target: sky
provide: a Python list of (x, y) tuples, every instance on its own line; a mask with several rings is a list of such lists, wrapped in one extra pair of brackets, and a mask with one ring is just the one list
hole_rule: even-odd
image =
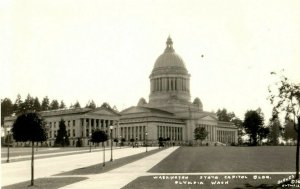
[(216, 111), (220, 108), (224, 108), (235, 113), (242, 120), (246, 111), (261, 108), (266, 118), (270, 118), (272, 107), (268, 99), (268, 86), (275, 84), (276, 78), (270, 75), (271, 71), (279, 72), (284, 68), (284, 74), (293, 82), (299, 83), (300, 53), (300, 1), (258, 0), (247, 1), (243, 0), (147, 0), (91, 0), (87, 1), (81, 0), (23, 0), (7, 1), (0, 1), (0, 65), (0, 98), (9, 97), (13, 102), (19, 93), (24, 100), (28, 94), (41, 99), (46, 96), (51, 99), (63, 100), (68, 106), (77, 101), (83, 106), (91, 99), (99, 106), (105, 101), (121, 110), (136, 105), (141, 97), (148, 99), (150, 88), (149, 77), (157, 57), (163, 53), (168, 35), (173, 39), (175, 52), (182, 57), (191, 76), (191, 100), (200, 97), (205, 111)]

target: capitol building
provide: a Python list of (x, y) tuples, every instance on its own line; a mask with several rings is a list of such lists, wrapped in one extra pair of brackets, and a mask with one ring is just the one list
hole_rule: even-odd
[[(211, 145), (218, 142), (228, 144), (237, 143), (238, 135), (237, 127), (231, 123), (218, 121), (216, 114), (205, 111), (200, 98), (196, 98), (191, 102), (190, 85), (190, 80), (191, 76), (182, 58), (174, 51), (172, 38), (168, 37), (165, 50), (157, 59), (150, 75), (150, 92), (148, 101), (144, 98), (140, 98), (136, 106), (133, 106), (119, 112), (108, 107), (101, 107), (94, 109), (86, 108), (82, 108), (63, 110), (56, 110), (40, 112), (41, 116), (46, 120), (48, 131), (48, 145), (53, 146), (59, 123), (61, 119), (65, 120), (71, 146), (75, 146), (77, 140), (81, 139), (84, 145), (89, 145), (89, 139), (92, 132), (96, 129), (103, 130), (110, 134), (110, 126), (113, 126), (112, 134), (113, 138), (125, 138), (127, 142), (133, 139), (142, 143), (147, 140), (147, 144), (152, 145), (157, 145), (160, 137), (165, 138), (169, 138), (172, 143), (179, 144), (192, 144), (196, 142), (194, 139), (194, 130), (198, 127), (204, 127), (208, 133), (208, 135), (204, 142)], [(11, 127), (16, 117), (6, 117), (4, 123), (5, 128)]]

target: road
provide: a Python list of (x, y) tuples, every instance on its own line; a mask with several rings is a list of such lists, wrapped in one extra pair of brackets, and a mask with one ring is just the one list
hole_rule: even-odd
[[(35, 160), (34, 177), (37, 178), (48, 177), (52, 175), (61, 173), (88, 166), (97, 164), (103, 162), (103, 151), (97, 151), (95, 152), (90, 152), (72, 155), (63, 156), (40, 159)], [(21, 182), (30, 180), (31, 172), (31, 160), (22, 161), (9, 163), (5, 163), (1, 164), (2, 180), (0, 185), (5, 186)], [(145, 152), (145, 148), (124, 148), (120, 149), (115, 149), (113, 152), (113, 158), (117, 159), (131, 155)], [(109, 161), (111, 156), (110, 149), (106, 149), (106, 153), (105, 160)], [(148, 147), (148, 150), (152, 150), (158, 147)]]

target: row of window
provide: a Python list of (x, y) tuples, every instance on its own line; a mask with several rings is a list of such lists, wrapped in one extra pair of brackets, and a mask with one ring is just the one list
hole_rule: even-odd
[(166, 138), (170, 138), (170, 140), (182, 140), (182, 129), (181, 127), (167, 126), (157, 126), (157, 138), (161, 138), (159, 137)]
[(151, 90), (152, 92), (157, 91), (169, 91), (176, 90), (185, 91), (189, 91), (189, 80), (185, 78), (167, 77), (165, 78), (156, 78), (151, 80)]
[[(73, 127), (74, 126), (76, 125), (76, 120), (72, 120), (71, 122), (71, 120), (67, 120), (66, 122), (65, 120), (65, 125), (69, 127), (71, 126), (71, 123)], [(52, 122), (48, 122), (49, 128), (51, 129), (53, 125), (53, 128), (56, 128), (56, 126), (59, 126), (59, 121), (55, 122), (56, 121)]]
[[(51, 131), (51, 129), (48, 134), (49, 138), (52, 139), (50, 138), (55, 138), (57, 136), (58, 130)], [(76, 133), (75, 129), (71, 130), (69, 129), (68, 128), (67, 133), (69, 137), (73, 136), (71, 137), (76, 137)], [(71, 132), (72, 130), (72, 134)]]
[(235, 131), (230, 131), (218, 130), (217, 133), (217, 141), (224, 143), (233, 143), (237, 140), (235, 140), (236, 138)]

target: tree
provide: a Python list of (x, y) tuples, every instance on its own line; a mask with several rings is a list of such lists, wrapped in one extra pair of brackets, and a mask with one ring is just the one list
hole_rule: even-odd
[(1, 99), (1, 125), (4, 124), (4, 117), (9, 116), (13, 113), (13, 106), (12, 101), (8, 98), (3, 98), (5, 99)]
[(279, 137), (281, 136), (281, 132), (282, 130), (280, 122), (277, 116), (275, 117), (273, 117), (270, 119), (269, 128), (270, 131), (268, 137), (269, 143), (272, 145), (278, 145), (279, 143)]
[(219, 121), (230, 122), (235, 116), (234, 112), (228, 112), (227, 114), (227, 111), (224, 107), (222, 110), (218, 109), (217, 114), (218, 119)]
[(42, 101), (41, 107), (41, 111), (45, 111), (50, 109), (49, 102), (50, 104), (50, 101), (48, 97), (49, 96), (45, 96)]
[(86, 109), (87, 108), (95, 109), (96, 107), (96, 105), (94, 101), (93, 100), (89, 101), (86, 105)]
[(42, 111), (41, 110), (41, 105), (37, 96), (35, 99), (34, 97), (33, 108), (36, 112)]
[(201, 147), (202, 145), (202, 141), (205, 140), (205, 139), (208, 135), (208, 133), (205, 129), (204, 127), (196, 127), (194, 131), (194, 137), (196, 141), (199, 140), (201, 141)]
[(102, 145), (104, 149), (103, 150), (103, 168), (105, 165), (105, 144), (104, 142), (108, 140), (108, 136), (107, 135), (104, 131), (100, 130), (96, 129), (98, 130), (96, 130), (92, 133), (91, 142), (93, 142), (99, 144), (101, 141), (102, 143)]
[(236, 117), (234, 117), (231, 121), (238, 129), (238, 144), (242, 144), (243, 143), (242, 136), (244, 135), (243, 126), (243, 121), (240, 119)]
[(29, 94), (28, 94), (26, 99), (25, 100), (23, 104), (23, 109), (26, 111), (34, 111), (34, 98)]
[(65, 109), (66, 107), (65, 103), (64, 103), (62, 99), (59, 106), (60, 109)]
[(72, 108), (81, 108), (80, 104), (77, 100), (76, 102), (73, 106)]
[[(296, 158), (296, 179), (300, 178), (299, 177), (299, 164), (300, 132), (300, 126), (299, 128), (300, 122), (300, 83), (292, 83), (292, 82), (288, 80), (288, 78), (283, 75), (279, 76), (279, 81), (275, 83), (275, 90), (272, 90), (269, 86), (270, 97), (270, 101), (273, 106), (273, 115), (284, 114), (287, 120), (287, 118), (292, 119), (294, 124), (294, 128), (297, 132), (297, 137)], [(270, 74), (277, 75), (274, 71)]]
[(121, 140), (121, 146), (123, 146), (126, 141), (125, 137), (124, 139), (123, 137)]
[(20, 142), (18, 141), (25, 142), (30, 141), (32, 144), (32, 149), (31, 168), (31, 186), (35, 185), (34, 184), (34, 142), (39, 142), (46, 141), (47, 139), (47, 133), (44, 120), (36, 113), (24, 113), (17, 117), (12, 127), (13, 139), (14, 137), (15, 141)]
[(293, 141), (297, 140), (297, 132), (294, 128), (294, 124), (293, 120), (287, 119), (285, 121), (284, 130), (283, 137), (286, 141), (293, 140)]
[(70, 142), (69, 143), (69, 138), (66, 128), (65, 122), (62, 118), (59, 123), (59, 128), (57, 132), (57, 135), (55, 141), (55, 145), (60, 146), (69, 146)]
[(50, 110), (55, 110), (59, 109), (59, 105), (58, 101), (54, 99), (54, 100), (51, 101), (50, 106)]
[(112, 109), (110, 105), (106, 102), (105, 102), (100, 106), (108, 109)]
[(161, 137), (159, 137), (158, 141), (159, 139), (159, 147), (163, 146), (162, 147), (164, 146), (163, 141), (164, 143), (164, 139)]
[(118, 138), (114, 138), (114, 142), (116, 143), (116, 147), (119, 141), (119, 139)]
[(259, 138), (262, 138), (258, 135), (261, 135), (265, 133), (265, 130), (263, 129), (264, 119), (261, 114), (258, 111), (250, 110), (246, 112), (244, 120), (243, 125), (247, 134), (249, 134), (250, 138), (250, 144), (256, 146)]
[(130, 141), (132, 145), (133, 146), (135, 145), (133, 144), (135, 140), (136, 139), (131, 138)]
[(18, 94), (14, 104), (13, 107), (14, 113), (18, 115), (23, 114), (21, 113), (25, 113), (24, 109), (23, 108), (23, 102), (21, 98), (21, 96), (22, 95)]

